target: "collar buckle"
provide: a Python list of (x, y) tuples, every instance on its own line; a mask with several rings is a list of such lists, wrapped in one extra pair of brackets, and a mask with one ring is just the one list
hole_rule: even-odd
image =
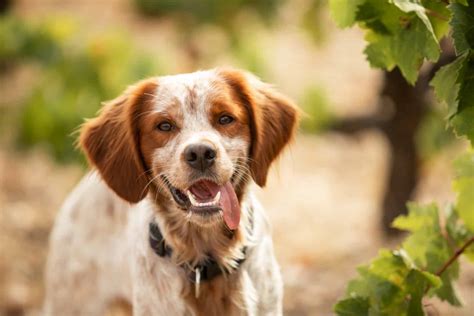
[(195, 271), (195, 298), (199, 298), (200, 292), (201, 273), (201, 269), (200, 266), (196, 266), (194, 273)]

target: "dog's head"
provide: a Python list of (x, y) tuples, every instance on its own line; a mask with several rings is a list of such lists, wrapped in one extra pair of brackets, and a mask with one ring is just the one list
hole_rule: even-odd
[(297, 111), (293, 103), (250, 74), (233, 69), (217, 69), (207, 71), (148, 79), (128, 88), (123, 94), (105, 105), (99, 116), (85, 123), (81, 131), (80, 144), (92, 164), (96, 166), (105, 181), (123, 199), (135, 203), (142, 200), (152, 188), (153, 196), (169, 212), (174, 212), (199, 225), (208, 225), (225, 222), (230, 229), (238, 228), (240, 214), (239, 201), (244, 193), (245, 186), (251, 178), (260, 186), (264, 186), (270, 165), (294, 135), (297, 119)]

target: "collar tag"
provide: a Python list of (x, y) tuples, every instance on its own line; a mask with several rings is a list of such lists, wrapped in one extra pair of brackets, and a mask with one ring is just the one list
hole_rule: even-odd
[(199, 266), (198, 265), (195, 269), (195, 297), (198, 298), (199, 298), (200, 292), (200, 287), (201, 275), (201, 271)]

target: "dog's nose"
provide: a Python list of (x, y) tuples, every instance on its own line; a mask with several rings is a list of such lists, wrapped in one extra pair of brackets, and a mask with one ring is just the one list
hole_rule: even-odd
[(203, 172), (212, 166), (215, 161), (216, 157), (216, 152), (213, 148), (208, 145), (204, 144), (191, 144), (186, 147), (184, 151), (184, 157), (189, 166), (202, 172)]

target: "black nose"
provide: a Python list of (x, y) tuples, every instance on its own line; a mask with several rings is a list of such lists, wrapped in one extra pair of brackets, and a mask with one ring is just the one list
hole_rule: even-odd
[(193, 145), (188, 145), (184, 151), (184, 158), (188, 164), (190, 166), (195, 169), (199, 170), (203, 172), (212, 166), (216, 158), (216, 152), (213, 148), (208, 145), (202, 144), (191, 144)]

